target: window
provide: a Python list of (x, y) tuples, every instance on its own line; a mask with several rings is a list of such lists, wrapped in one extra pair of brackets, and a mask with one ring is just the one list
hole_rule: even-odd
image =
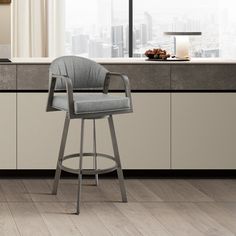
[[(234, 10), (236, 6), (236, 0), (164, 0), (166, 1), (155, 0), (66, 0), (66, 43), (65, 48), (66, 54), (73, 54), (92, 58), (113, 57), (128, 57), (133, 50), (133, 57), (143, 57), (144, 53), (147, 49), (161, 47), (174, 55), (174, 37), (163, 35), (167, 31), (198, 31), (202, 32), (202, 36), (190, 37), (191, 49), (191, 57), (211, 57), (236, 58), (236, 18), (234, 15)], [(133, 2), (133, 20), (129, 12), (129, 2)], [(130, 20), (133, 25), (133, 31), (128, 29)], [(129, 37), (133, 39), (130, 46)]]
[(129, 28), (128, 27), (128, 0), (85, 0), (66, 0), (66, 41), (65, 50), (66, 54), (73, 54), (91, 58), (127, 57), (129, 44), (128, 43)]
[(190, 37), (191, 48), (191, 57), (220, 57), (229, 58), (236, 57), (236, 20), (234, 10), (236, 5), (235, 0), (169, 0), (162, 1), (154, 0), (134, 1), (134, 25), (133, 42), (134, 56), (139, 57), (143, 56), (143, 52), (147, 49), (157, 47), (161, 47), (174, 54), (174, 38), (166, 36), (162, 33), (168, 31), (201, 31), (203, 36)]

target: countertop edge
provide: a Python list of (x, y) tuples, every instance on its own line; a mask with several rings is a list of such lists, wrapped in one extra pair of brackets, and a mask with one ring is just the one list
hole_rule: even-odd
[[(146, 61), (145, 58), (134, 58), (130, 59), (124, 58), (117, 59), (113, 58), (114, 59), (91, 59), (93, 60), (100, 64), (105, 65), (216, 65), (232, 65), (236, 64), (236, 60), (226, 59), (198, 59), (194, 58), (189, 61)], [(25, 58), (17, 59), (19, 58), (14, 58), (13, 57), (12, 62), (0, 62), (0, 65), (50, 65), (53, 60), (53, 58), (31, 58), (33, 59)]]

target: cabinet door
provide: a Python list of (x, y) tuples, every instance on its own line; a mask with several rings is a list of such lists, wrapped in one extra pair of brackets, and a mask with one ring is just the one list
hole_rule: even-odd
[[(17, 130), (18, 128), (17, 137), (18, 143), (17, 147), (18, 167), (20, 169), (55, 169), (59, 150), (61, 137), (64, 123), (65, 113), (63, 112), (52, 112), (46, 113), (47, 93), (19, 93), (17, 101)], [(66, 152), (78, 152), (79, 148), (76, 144), (79, 144), (79, 124), (78, 122), (78, 128), (72, 120), (68, 137)], [(72, 136), (71, 133), (77, 134)]]
[[(114, 120), (120, 153), (121, 159), (124, 169), (170, 169), (170, 94), (166, 93), (135, 93), (132, 95), (133, 99), (134, 112), (130, 114), (114, 116)], [(106, 120), (101, 120), (99, 125), (98, 142), (98, 147), (101, 147), (101, 150), (107, 150), (107, 152), (112, 153), (111, 144), (108, 127)], [(106, 134), (104, 131), (101, 130), (106, 130)]]
[[(123, 167), (127, 169), (168, 169), (170, 166), (170, 95), (162, 93), (160, 94), (133, 94), (134, 114), (118, 115), (114, 118), (117, 136)], [(62, 112), (45, 113), (47, 94), (41, 94), (34, 93), (30, 94), (18, 94), (18, 165), (20, 169), (51, 169), (55, 168), (60, 142), (65, 114)], [(112, 154), (111, 142), (108, 123), (106, 119), (97, 120), (97, 140), (98, 152), (104, 152), (108, 154)], [(79, 152), (80, 134), (80, 120), (73, 120), (70, 127), (66, 150), (66, 154), (70, 154), (74, 152)], [(92, 152), (92, 121), (85, 121), (85, 146), (84, 150), (87, 152)], [(99, 158), (99, 166), (103, 167), (109, 164), (105, 161)], [(67, 165), (75, 166), (79, 162), (72, 162)], [(89, 167), (91, 162), (85, 162), (85, 167)]]
[(0, 136), (0, 142), (1, 146), (0, 151), (0, 169), (16, 169), (16, 94), (14, 93), (1, 93), (0, 96), (0, 106), (1, 114), (0, 131), (1, 129)]
[(236, 93), (186, 93), (182, 94), (178, 93), (176, 94), (172, 94), (172, 169), (236, 169)]

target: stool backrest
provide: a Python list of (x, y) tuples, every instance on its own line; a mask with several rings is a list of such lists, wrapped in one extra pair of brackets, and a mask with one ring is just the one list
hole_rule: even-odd
[[(108, 72), (104, 67), (94, 61), (85, 58), (74, 56), (64, 56), (58, 58), (53, 61), (51, 65), (49, 70), (50, 76), (57, 75), (65, 76), (69, 77), (72, 81), (73, 87), (75, 89), (90, 89), (103, 88), (105, 79)], [(58, 79), (56, 85), (56, 89), (65, 89), (65, 84), (62, 79)]]

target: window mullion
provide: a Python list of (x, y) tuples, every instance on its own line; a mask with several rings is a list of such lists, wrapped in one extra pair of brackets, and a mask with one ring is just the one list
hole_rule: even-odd
[(129, 57), (133, 57), (133, 0), (129, 0)]

